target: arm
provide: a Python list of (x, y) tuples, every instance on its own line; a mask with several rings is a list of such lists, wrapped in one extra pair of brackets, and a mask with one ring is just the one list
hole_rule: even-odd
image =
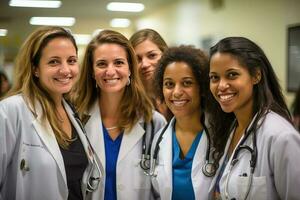
[[(7, 169), (9, 166), (15, 146), (16, 141), (16, 137), (14, 131), (13, 122), (12, 124), (12, 119), (9, 118), (8, 113), (13, 114), (13, 111), (8, 109), (9, 108), (5, 107), (4, 103), (0, 102), (0, 191), (2, 191), (5, 183), (4, 184), (7, 174)], [(0, 199), (4, 198), (2, 197), (3, 193), (0, 194)]]
[(290, 127), (287, 132), (282, 133), (275, 139), (273, 145), (272, 143), (271, 157), (274, 173), (274, 180), (276, 189), (281, 199), (291, 200), (299, 198), (300, 174), (300, 156), (299, 158), (300, 152), (300, 135), (295, 130), (294, 132)]

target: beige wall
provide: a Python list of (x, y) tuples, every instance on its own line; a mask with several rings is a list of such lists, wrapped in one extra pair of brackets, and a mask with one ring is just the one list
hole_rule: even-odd
[(277, 74), (287, 99), (289, 105), (294, 98), (294, 94), (285, 93), (286, 87), (286, 44), (287, 40), (286, 35), (286, 29), (288, 25), (293, 24), (300, 23), (300, 0), (267, 0), (263, 1), (259, 0), (223, 0), (223, 5), (218, 8), (213, 8), (212, 4), (212, 0), (183, 0), (167, 8), (163, 8), (152, 14), (136, 21), (136, 25), (137, 29), (148, 27), (153, 28), (160, 32), (169, 44), (193, 44), (201, 48), (202, 39), (211, 38), (215, 42), (224, 37), (229, 36), (244, 36), (254, 41), (261, 46), (270, 60)]

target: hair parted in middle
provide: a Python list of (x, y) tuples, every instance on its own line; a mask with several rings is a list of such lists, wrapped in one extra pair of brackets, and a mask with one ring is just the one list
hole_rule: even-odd
[(124, 95), (118, 109), (119, 109), (121, 115), (118, 126), (130, 130), (142, 116), (147, 123), (151, 121), (153, 107), (151, 101), (147, 96), (138, 74), (137, 62), (133, 47), (131, 45), (128, 39), (120, 33), (112, 30), (103, 30), (91, 40), (86, 49), (82, 64), (80, 76), (73, 92), (73, 100), (77, 108), (80, 115), (82, 116), (91, 109), (92, 106), (101, 94), (101, 89), (97, 88), (97, 84), (94, 78), (93, 64), (93, 57), (96, 49), (103, 44), (116, 44), (121, 46), (126, 51), (129, 70), (131, 72), (130, 79), (131, 82), (125, 89)]
[(155, 44), (161, 51), (162, 52), (166, 51), (168, 47), (166, 43), (162, 37), (159, 33), (152, 29), (141, 29), (132, 35), (129, 40), (134, 48), (141, 43), (147, 40), (149, 40)]

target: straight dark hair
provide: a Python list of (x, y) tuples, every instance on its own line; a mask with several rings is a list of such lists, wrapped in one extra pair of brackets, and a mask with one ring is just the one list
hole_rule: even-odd
[[(257, 119), (259, 120), (265, 117), (265, 114), (272, 111), (280, 115), (292, 124), (291, 116), (287, 106), (277, 77), (270, 63), (262, 49), (252, 41), (243, 37), (228, 37), (221, 40), (214, 46), (210, 50), (210, 56), (209, 60), (211, 60), (212, 56), (217, 53), (226, 53), (231, 55), (238, 60), (238, 62), (248, 70), (250, 75), (254, 76), (259, 69), (261, 73), (261, 79), (258, 84), (254, 85), (253, 92), (253, 115), (257, 114)], [(208, 96), (207, 110), (210, 114), (209, 125), (212, 132), (212, 139), (217, 152), (219, 152), (222, 156), (227, 141), (230, 134), (230, 128), (235, 118), (234, 113), (224, 113), (219, 105), (210, 92)]]

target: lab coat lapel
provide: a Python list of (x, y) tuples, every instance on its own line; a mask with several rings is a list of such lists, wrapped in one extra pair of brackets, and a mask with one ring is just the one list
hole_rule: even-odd
[[(169, 125), (164, 135), (164, 137), (161, 143), (160, 144), (160, 149), (163, 162), (164, 170), (165, 174), (164, 179), (165, 179), (163, 183), (167, 185), (164, 187), (171, 188), (172, 188), (172, 138), (174, 122), (175, 122), (174, 117), (173, 119)], [(171, 199), (171, 195), (172, 191), (169, 192), (171, 193), (166, 194), (166, 199)]]
[(66, 176), (63, 158), (60, 149), (53, 131), (48, 121), (43, 122), (42, 119), (42, 111), (41, 106), (38, 102), (35, 109), (37, 116), (37, 118), (33, 121), (33, 125), (37, 133), (55, 160), (57, 164), (66, 185), (67, 185)]
[(201, 169), (201, 167), (204, 163), (207, 149), (208, 141), (207, 136), (205, 132), (203, 130), (201, 138), (198, 144), (194, 157), (192, 167), (192, 177), (196, 176), (196, 172), (197, 172), (200, 166)]
[(89, 149), (89, 145), (85, 135), (83, 132), (83, 131), (76, 120), (73, 114), (74, 114), (73, 110), (70, 107), (66, 102), (67, 101), (63, 100), (63, 103), (69, 118), (72, 124), (76, 130), (83, 146), (86, 154), (88, 158), (90, 164), (91, 163), (92, 163), (93, 158), (92, 157), (92, 152), (90, 148)]
[(118, 159), (118, 163), (123, 159), (124, 159), (131, 149), (134, 148), (134, 147), (142, 137), (144, 135), (145, 131), (141, 125), (139, 124), (141, 123), (136, 123), (130, 132), (125, 132), (123, 135), (122, 141), (119, 152)]
[(103, 131), (101, 115), (99, 107), (97, 101), (96, 102), (90, 111), (90, 117), (85, 126), (87, 133), (87, 135), (92, 144), (93, 147), (98, 157), (104, 168), (105, 168), (106, 164), (105, 159), (105, 148), (103, 135)]

